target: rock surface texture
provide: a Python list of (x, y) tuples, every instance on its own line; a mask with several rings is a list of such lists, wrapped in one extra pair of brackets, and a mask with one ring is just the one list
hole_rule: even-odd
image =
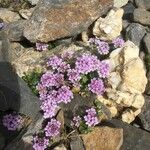
[(93, 29), (93, 34), (97, 37), (98, 37), (103, 40), (112, 40), (119, 36), (122, 29), (122, 23), (123, 9), (117, 9), (115, 10), (111, 10), (107, 15), (105, 18), (101, 18), (101, 17), (96, 21)]
[(32, 16), (29, 20), (24, 30), (24, 36), (29, 40), (32, 42), (38, 42), (36, 41), (46, 42), (51, 41), (65, 37), (73, 36), (78, 34), (85, 30), (99, 17), (108, 11), (108, 10), (112, 5), (112, 0), (106, 0), (108, 1), (100, 0), (88, 0), (84, 1), (78, 0), (60, 0), (56, 1), (50, 0), (44, 0), (39, 2)]
[(116, 109), (121, 107), (122, 109), (124, 108), (125, 111), (121, 111), (122, 115), (122, 120), (126, 122), (131, 123), (139, 113), (140, 113), (145, 101), (143, 96), (142, 93), (144, 92), (147, 82), (146, 73), (143, 62), (142, 61), (139, 57), (139, 48), (129, 41), (127, 41), (124, 46), (125, 47), (121, 48), (115, 50), (111, 52), (109, 62), (110, 60), (111, 67), (111, 71), (110, 76), (108, 79), (109, 88), (106, 89), (107, 95), (109, 99), (106, 100), (101, 97), (98, 97), (99, 100), (108, 106), (113, 115), (113, 117), (115, 113), (117, 117), (117, 114)]

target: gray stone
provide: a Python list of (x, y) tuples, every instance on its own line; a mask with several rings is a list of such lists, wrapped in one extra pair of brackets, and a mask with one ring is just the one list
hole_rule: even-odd
[(24, 39), (23, 36), (23, 30), (25, 26), (26, 22), (25, 20), (18, 20), (20, 21), (13, 22), (9, 24), (6, 26), (4, 31), (5, 31), (10, 41), (22, 41)]
[(84, 1), (78, 0), (56, 0), (58, 1), (50, 0), (44, 0), (39, 2), (36, 8), (24, 29), (24, 35), (29, 41), (34, 42), (34, 43), (38, 41), (45, 42), (52, 41), (58, 39), (60, 39), (66, 37), (74, 36), (86, 30), (95, 20), (108, 11), (108, 9), (112, 6), (113, 0), (105, 0), (107, 1), (99, 0), (88, 0)]
[(130, 40), (131, 41), (138, 46), (142, 45), (141, 44), (141, 42), (143, 38), (146, 33), (146, 32), (145, 28), (141, 25), (137, 23), (134, 23), (130, 24), (126, 30), (126, 40)]
[(150, 54), (150, 33), (147, 33), (144, 38), (143, 40), (146, 52), (146, 53)]
[(127, 4), (129, 0), (114, 0), (114, 7), (117, 7), (118, 8), (123, 6)]
[(145, 96), (145, 103), (143, 109), (142, 107), (142, 111), (139, 115), (139, 117), (141, 121), (142, 125), (144, 129), (150, 131), (150, 96)]
[(40, 1), (38, 0), (28, 0), (28, 1), (31, 5), (35, 5)]
[(135, 9), (133, 14), (133, 18), (135, 22), (141, 23), (141, 24), (150, 26), (150, 12), (144, 9), (138, 8), (139, 9)]
[(85, 150), (82, 139), (80, 137), (76, 136), (77, 137), (71, 138), (70, 145), (71, 150)]
[(147, 73), (148, 83), (146, 87), (145, 94), (150, 95), (150, 69)]
[(149, 141), (150, 137), (150, 133), (147, 132), (138, 128), (132, 126), (119, 120), (114, 119), (110, 121), (108, 121), (108, 124), (104, 124), (112, 127), (116, 127), (119, 128), (117, 127), (123, 128), (123, 144), (121, 148), (121, 150), (149, 150), (150, 148), (150, 143)]
[(137, 7), (142, 8), (146, 8), (144, 9), (150, 10), (150, 0), (135, 0), (135, 3)]
[(128, 4), (123, 7), (124, 11), (123, 20), (127, 20), (125, 19), (132, 21), (133, 19), (133, 14), (135, 7), (130, 1)]

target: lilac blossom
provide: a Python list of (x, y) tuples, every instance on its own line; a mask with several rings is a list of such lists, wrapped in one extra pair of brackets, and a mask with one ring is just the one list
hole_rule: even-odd
[(115, 48), (118, 48), (123, 47), (124, 43), (125, 43), (123, 39), (118, 37), (119, 38), (117, 38), (111, 42), (113, 43)]
[(60, 103), (61, 102), (62, 102), (66, 104), (71, 101), (72, 98), (73, 100), (73, 94), (69, 87), (65, 86), (62, 86), (62, 87), (58, 89), (58, 93), (57, 97)]
[(45, 138), (46, 137), (41, 138), (37, 136), (33, 137), (33, 149), (36, 150), (44, 150), (48, 147), (49, 143), (49, 139)]
[(89, 108), (91, 109), (86, 110), (87, 115), (84, 116), (84, 119), (86, 123), (87, 126), (88, 124), (88, 127), (94, 126), (98, 124), (99, 122), (97, 116), (96, 110), (93, 108)]
[(50, 123), (49, 121), (44, 130), (45, 131), (45, 135), (48, 137), (54, 137), (60, 134), (60, 131), (61, 123), (55, 119), (51, 119)]
[(98, 70), (99, 77), (104, 78), (108, 77), (110, 72), (110, 68), (109, 64), (105, 61), (101, 61), (97, 70)]
[(81, 117), (79, 116), (74, 116), (72, 121), (71, 124), (72, 127), (79, 127), (81, 122)]
[(42, 75), (41, 79), (41, 83), (43, 86), (48, 87), (57, 86), (57, 87), (61, 85), (63, 82), (64, 78), (63, 74), (56, 73), (50, 72), (46, 72), (46, 73)]
[(36, 43), (36, 50), (40, 51), (44, 51), (48, 49), (48, 44), (42, 43)]
[(105, 89), (103, 81), (100, 79), (94, 78), (90, 81), (92, 82), (88, 85), (89, 90), (94, 93), (100, 95), (102, 95), (104, 93)]
[(78, 57), (76, 62), (75, 65), (76, 65), (75, 68), (79, 73), (86, 74), (92, 71), (95, 71), (99, 63), (99, 61), (97, 57), (98, 56), (96, 56), (89, 54), (86, 53), (84, 54), (80, 57)]
[(17, 129), (19, 129), (17, 128), (21, 125), (22, 121), (22, 117), (20, 115), (14, 114), (8, 114), (4, 116), (3, 117), (2, 121), (4, 126), (9, 130), (11, 131), (15, 131)]
[(57, 67), (57, 71), (63, 73), (67, 71), (69, 68), (70, 70), (70, 65), (65, 62), (62, 62), (58, 68)]

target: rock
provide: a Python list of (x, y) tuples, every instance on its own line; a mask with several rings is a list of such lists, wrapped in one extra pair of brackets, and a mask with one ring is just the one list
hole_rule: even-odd
[(67, 149), (63, 144), (59, 146), (57, 146), (52, 150), (67, 150)]
[(7, 9), (2, 9), (1, 7), (0, 12), (0, 17), (3, 21), (7, 23), (14, 22), (20, 20), (20, 18), (19, 14), (18, 14), (15, 12), (11, 11)]
[(21, 9), (19, 12), (19, 13), (21, 16), (23, 18), (28, 20), (31, 16), (34, 10), (34, 8), (29, 8), (31, 9)]
[(143, 38), (146, 33), (146, 32), (145, 28), (141, 25), (137, 23), (133, 23), (131, 24), (130, 24), (126, 30), (126, 39), (132, 41), (135, 45), (140, 46), (141, 46), (141, 42)]
[[(66, 37), (74, 36), (80, 33), (85, 30), (99, 17), (108, 11), (108, 10), (112, 5), (112, 0), (103, 1), (97, 0), (88, 0), (84, 1), (76, 0), (64, 1), (66, 0), (60, 1), (45, 0), (39, 2), (36, 8), (24, 29), (24, 36), (29, 40), (32, 42), (38, 42), (36, 41), (47, 42)], [(66, 14), (68, 15), (63, 15)]]
[(86, 150), (92, 150), (90, 149), (99, 150), (119, 150), (123, 142), (123, 131), (122, 129), (106, 127), (99, 127), (101, 128), (96, 128), (90, 133), (83, 135), (82, 136), (82, 137), (85, 147)]
[(145, 91), (145, 94), (150, 95), (150, 71), (148, 71), (147, 74), (148, 83)]
[(137, 7), (142, 8), (149, 10), (150, 10), (150, 1), (148, 0), (135, 0), (135, 3)]
[(108, 121), (107, 125), (106, 123), (104, 124), (109, 126), (112, 127), (123, 128), (123, 144), (121, 148), (123, 150), (149, 150), (150, 146), (149, 137), (150, 139), (150, 133), (147, 132), (138, 128), (127, 124), (128, 123), (123, 123), (123, 122), (119, 120), (114, 119), (110, 121)]
[(118, 8), (123, 6), (127, 4), (129, 0), (114, 0), (114, 7), (117, 7)]
[(28, 0), (28, 2), (32, 5), (36, 5), (37, 4), (39, 0)]
[(146, 130), (150, 131), (150, 108), (149, 110), (150, 106), (150, 96), (145, 96), (145, 104), (143, 108), (142, 107), (142, 112), (140, 113), (138, 117), (139, 117), (142, 124), (142, 127)]
[(25, 20), (19, 20), (19, 21), (11, 23), (6, 26), (4, 31), (5, 31), (10, 41), (22, 41), (24, 39), (23, 34), (23, 30), (25, 26), (26, 22)]
[(71, 138), (70, 145), (71, 150), (85, 150), (82, 139), (80, 137), (76, 136), (76, 137)]
[(93, 34), (97, 37), (98, 37), (103, 40), (108, 40), (106, 41), (112, 40), (119, 36), (122, 29), (122, 23), (123, 9), (117, 9), (115, 10), (111, 10), (107, 15), (105, 18), (101, 18), (101, 17), (96, 21), (93, 29)]
[(143, 40), (145, 49), (146, 51), (146, 53), (150, 54), (150, 33), (147, 33), (144, 38)]
[(128, 4), (123, 7), (124, 11), (123, 19), (125, 20), (126, 19), (132, 21), (133, 19), (133, 14), (135, 7), (130, 1)]
[(5, 139), (1, 133), (0, 134), (0, 141), (1, 145), (0, 143), (0, 149), (3, 149), (5, 145)]
[[(108, 88), (107, 86), (106, 91), (107, 99), (98, 99), (108, 108), (112, 114), (113, 118), (115, 116), (121, 116), (122, 114), (122, 120), (126, 122), (131, 123), (140, 112), (145, 102), (144, 98), (142, 94), (144, 91), (147, 83), (146, 72), (143, 62), (139, 57), (139, 49), (133, 42), (129, 41), (127, 41), (122, 48), (119, 48), (111, 52), (108, 61), (109, 61), (111, 70), (110, 75), (107, 82), (108, 84)], [(113, 107), (113, 110), (111, 110), (111, 107)], [(125, 110), (129, 108), (127, 111)]]
[(150, 26), (150, 12), (140, 8), (136, 9), (134, 11), (133, 17), (134, 15), (134, 21), (140, 23), (144, 25), (146, 25)]

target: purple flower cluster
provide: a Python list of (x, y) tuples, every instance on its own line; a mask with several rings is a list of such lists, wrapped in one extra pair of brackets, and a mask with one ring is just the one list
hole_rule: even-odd
[(58, 135), (59, 135), (60, 131), (61, 123), (55, 119), (51, 119), (50, 123), (49, 121), (44, 130), (45, 131), (45, 135), (48, 137), (54, 137)]
[(86, 123), (87, 126), (88, 124), (88, 127), (94, 126), (98, 124), (99, 122), (97, 116), (96, 110), (93, 108), (89, 108), (91, 109), (86, 110), (87, 115), (84, 116), (84, 119)]
[(36, 43), (36, 50), (40, 51), (44, 51), (48, 49), (48, 44), (42, 43)]
[(111, 42), (113, 43), (115, 48), (119, 48), (123, 46), (125, 42), (123, 39), (118, 37), (119, 38), (117, 38)]
[(94, 93), (100, 95), (102, 95), (104, 93), (105, 89), (103, 81), (101, 79), (94, 78), (90, 80), (92, 81), (91, 82), (88, 86), (89, 90)]
[(36, 150), (45, 150), (47, 147), (49, 143), (49, 139), (45, 138), (46, 137), (41, 138), (37, 136), (33, 137), (33, 149)]
[(4, 126), (9, 130), (14, 131), (17, 129), (19, 129), (17, 128), (21, 125), (22, 121), (22, 117), (20, 115), (14, 114), (8, 114), (4, 116), (3, 117), (2, 121)]
[(78, 73), (84, 74), (88, 74), (88, 73), (96, 70), (99, 63), (99, 61), (97, 57), (97, 56), (85, 53), (80, 57), (78, 57), (75, 63), (76, 67), (75, 65), (75, 68)]
[(104, 78), (108, 77), (110, 73), (110, 68), (109, 64), (105, 61), (101, 61), (99, 65), (98, 70), (99, 77)]
[(74, 116), (72, 121), (71, 124), (72, 127), (79, 127), (81, 122), (81, 117), (79, 116)]
[(109, 53), (110, 48), (108, 43), (100, 40), (101, 39), (95, 38), (90, 38), (89, 41), (90, 43), (96, 45), (97, 48), (99, 53), (102, 55), (105, 55)]

